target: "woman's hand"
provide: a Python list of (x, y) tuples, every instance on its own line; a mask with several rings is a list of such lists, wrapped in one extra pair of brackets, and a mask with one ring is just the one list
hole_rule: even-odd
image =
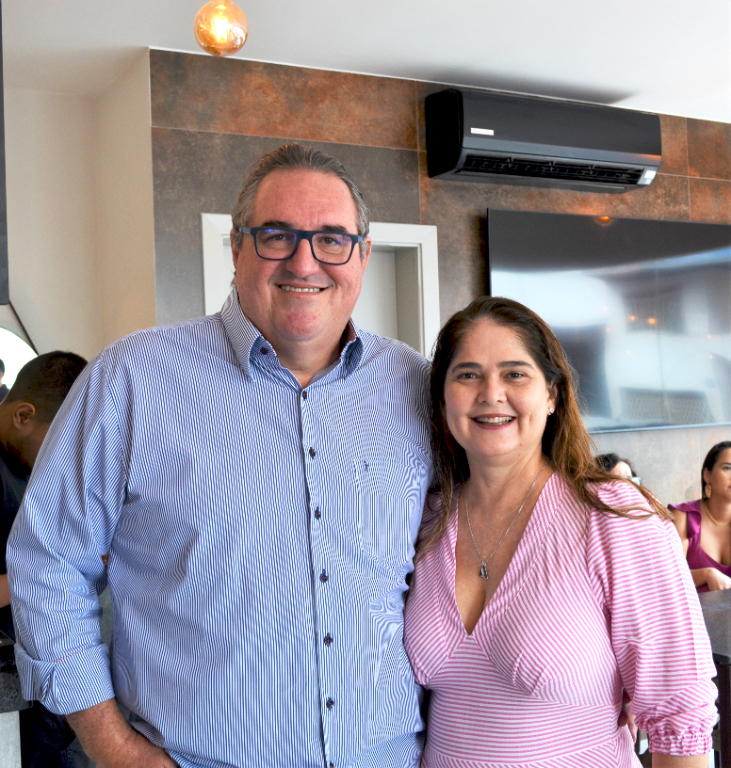
[(710, 567), (702, 570), (706, 571), (705, 576), (705, 583), (710, 591), (723, 590), (731, 588), (731, 578), (727, 576), (714, 567)]
[(623, 696), (622, 707), (619, 714), (618, 721), (618, 729), (627, 726), (629, 729), (634, 743), (637, 740), (638, 730), (636, 725), (634, 716), (631, 712), (631, 700), (627, 692), (623, 690)]

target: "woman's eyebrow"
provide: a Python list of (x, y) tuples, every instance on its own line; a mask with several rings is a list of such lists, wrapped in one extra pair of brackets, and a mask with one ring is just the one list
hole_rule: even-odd
[(528, 367), (532, 368), (534, 367), (531, 362), (518, 360), (516, 361), (505, 361), (500, 363), (499, 366), (500, 368), (523, 367)]
[(452, 369), (452, 371), (456, 371), (464, 369), (473, 370), (480, 370), (482, 366), (478, 363), (474, 362), (462, 362), (455, 365)]

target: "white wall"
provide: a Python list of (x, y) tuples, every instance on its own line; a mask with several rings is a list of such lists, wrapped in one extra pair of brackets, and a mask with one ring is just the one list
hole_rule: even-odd
[(152, 161), (149, 52), (145, 51), (122, 76), (97, 98), (97, 144), (100, 283), (99, 288), (102, 313), (102, 344), (106, 345), (135, 330), (156, 325), (154, 246), (154, 215)]
[(40, 353), (61, 347), (91, 357), (112, 341), (135, 330), (155, 325), (154, 221), (152, 175), (149, 56), (146, 50), (117, 81), (96, 98), (8, 89), (5, 96), (10, 300)]
[(10, 299), (39, 352), (62, 348), (90, 357), (100, 349), (102, 343), (98, 289), (97, 224), (95, 193), (95, 120), (93, 99), (52, 93), (7, 89), (5, 93), (5, 109)]

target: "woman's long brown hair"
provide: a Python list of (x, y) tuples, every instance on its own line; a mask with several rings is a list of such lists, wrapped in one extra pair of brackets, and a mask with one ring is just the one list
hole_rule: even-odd
[[(434, 469), (432, 488), (437, 497), (437, 517), (428, 522), (417, 547), (417, 558), (437, 541), (446, 530), (452, 510), (456, 486), (469, 478), (469, 467), (465, 451), (453, 438), (447, 426), (444, 403), (444, 386), (449, 367), (465, 335), (477, 321), (484, 319), (513, 329), (521, 339), (531, 357), (541, 370), (549, 387), (555, 396), (555, 413), (548, 417), (542, 441), (542, 449), (554, 471), (561, 475), (577, 499), (602, 513), (627, 517), (638, 511), (634, 508), (612, 508), (600, 499), (594, 490), (595, 484), (610, 481), (630, 482), (611, 475), (599, 468), (594, 458), (593, 443), (583, 423), (576, 397), (571, 367), (558, 340), (546, 323), (535, 313), (516, 301), (497, 297), (481, 297), (453, 316), (442, 329), (437, 340), (431, 374), (432, 429), (431, 434)], [(665, 519), (673, 519), (667, 509), (646, 488), (638, 487), (652, 511), (647, 516), (655, 514)]]

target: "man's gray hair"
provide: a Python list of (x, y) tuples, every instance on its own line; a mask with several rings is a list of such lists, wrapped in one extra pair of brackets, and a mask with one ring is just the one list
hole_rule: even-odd
[[(294, 143), (283, 146), (263, 156), (250, 170), (232, 212), (233, 230), (231, 239), (236, 252), (240, 249), (244, 233), (238, 232), (238, 227), (247, 226), (257, 191), (262, 180), (269, 174), (278, 170), (311, 170), (333, 175), (342, 180), (349, 189), (356, 211), (357, 235), (367, 235), (369, 230), (369, 212), (362, 195), (351, 176), (337, 159), (316, 149)], [(365, 253), (364, 244), (361, 244), (361, 254)]]

